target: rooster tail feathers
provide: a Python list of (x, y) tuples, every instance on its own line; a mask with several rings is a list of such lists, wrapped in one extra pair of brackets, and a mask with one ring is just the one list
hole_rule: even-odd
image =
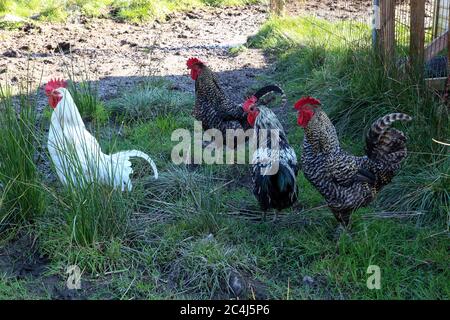
[(287, 97), (283, 89), (279, 86), (275, 84), (271, 84), (273, 85), (268, 85), (261, 88), (253, 95), (258, 100), (267, 94), (273, 92), (280, 94), (281, 98), (281, 102), (283, 109), (287, 104)]
[(279, 189), (282, 192), (289, 191), (289, 189), (294, 190), (295, 193), (296, 180), (296, 176), (294, 172), (290, 167), (283, 165), (280, 164), (278, 177), (277, 182)]
[(406, 154), (406, 138), (403, 132), (390, 127), (395, 121), (411, 121), (412, 117), (403, 113), (391, 113), (380, 118), (373, 123), (368, 132), (366, 138), (366, 150), (367, 156), (371, 159), (391, 158), (390, 161), (395, 160), (389, 155), (402, 155), (402, 159)]
[(143, 152), (138, 150), (131, 150), (127, 151), (124, 151), (116, 153), (111, 156), (117, 159), (122, 159), (126, 161), (128, 161), (133, 157), (137, 157), (141, 158), (145, 160), (149, 163), (152, 168), (153, 173), (155, 179), (158, 179), (158, 171), (156, 166), (154, 162), (150, 157), (150, 156)]
[(273, 84), (272, 85), (268, 85), (261, 88), (253, 95), (258, 99), (271, 92), (275, 92), (280, 94), (281, 95), (285, 95), (284, 91), (282, 90), (280, 86)]
[(280, 164), (278, 173), (274, 175), (267, 175), (259, 174), (260, 166), (254, 166), (254, 193), (259, 202), (262, 209), (266, 210), (269, 208), (273, 208), (280, 210), (290, 207), (297, 199), (298, 195), (298, 191), (295, 174), (293, 170), (287, 166)]
[(388, 128), (396, 121), (411, 121), (412, 117), (406, 114), (402, 113), (391, 113), (380, 118), (373, 123), (370, 129), (368, 134), (373, 136), (377, 136), (381, 134), (382, 132)]

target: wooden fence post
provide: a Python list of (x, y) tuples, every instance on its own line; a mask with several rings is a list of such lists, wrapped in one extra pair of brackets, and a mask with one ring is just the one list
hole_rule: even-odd
[(425, 48), (424, 50), (425, 34), (424, 26), (425, 14), (425, 0), (411, 0), (410, 5), (410, 46), (410, 65), (413, 69), (413, 70), (421, 72), (423, 70), (424, 56)]
[(393, 62), (395, 45), (395, 0), (379, 0), (380, 22), (380, 28), (378, 38), (378, 44), (381, 56), (384, 64), (388, 65)]
[[(450, 33), (450, 13), (449, 15), (447, 31), (448, 36), (447, 37), (447, 78), (445, 82), (444, 91), (444, 103), (450, 108), (449, 102), (450, 86)], [(446, 9), (450, 11), (450, 7)]]
[[(449, 11), (448, 19), (447, 36), (447, 79), (448, 77), (447, 82), (449, 78), (450, 80), (450, 33), (450, 13)], [(446, 9), (450, 11), (450, 8), (448, 8)]]

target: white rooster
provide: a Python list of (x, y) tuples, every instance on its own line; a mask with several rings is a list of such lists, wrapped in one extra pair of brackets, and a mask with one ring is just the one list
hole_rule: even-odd
[(59, 178), (64, 185), (70, 184), (80, 186), (96, 181), (121, 189), (131, 191), (132, 187), (130, 176), (133, 172), (130, 161), (130, 157), (139, 157), (145, 159), (151, 166), (154, 173), (154, 178), (158, 179), (158, 172), (155, 164), (151, 158), (143, 152), (136, 150), (124, 151), (109, 155), (102, 153), (99, 143), (86, 129), (80, 114), (68, 90), (66, 82), (62, 80), (52, 80), (45, 85), (45, 90), (50, 105), (54, 110), (52, 115), (48, 138), (48, 149)]

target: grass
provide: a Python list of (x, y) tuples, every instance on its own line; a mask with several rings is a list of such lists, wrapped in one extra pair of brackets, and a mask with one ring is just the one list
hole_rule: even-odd
[(31, 300), (38, 299), (38, 295), (33, 293), (27, 288), (27, 284), (28, 284), (26, 280), (18, 280), (14, 278), (4, 275), (0, 275), (0, 298), (3, 300), (22, 299)]
[[(355, 154), (363, 154), (363, 134), (372, 121), (384, 112), (401, 111), (414, 115), (415, 121), (401, 127), (408, 135), (410, 155), (401, 172), (373, 206), (355, 212), (351, 233), (336, 234), (336, 222), (321, 196), (300, 173), (298, 181), (300, 189), (298, 206), (285, 211), (278, 223), (260, 221), (259, 207), (251, 191), (248, 165), (172, 165), (170, 155), (175, 142), (170, 139), (174, 128), (186, 128), (192, 131), (192, 95), (173, 90), (169, 83), (151, 81), (103, 104), (113, 117), (93, 131), (106, 153), (133, 148), (149, 153), (156, 161), (161, 177), (153, 181), (138, 164), (133, 192), (122, 194), (95, 184), (84, 189), (62, 188), (59, 182), (44, 180), (49, 199), (44, 214), (36, 218), (30, 230), (41, 252), (50, 258), (46, 273), (29, 280), (18, 280), (8, 275), (0, 279), (0, 297), (17, 298), (25, 297), (50, 298), (52, 293), (30, 293), (29, 286), (49, 275), (58, 277), (65, 282), (67, 265), (76, 264), (83, 270), (82, 280), (90, 284), (89, 298), (142, 299), (186, 299), (235, 298), (236, 288), (231, 283), (239, 283), (242, 288), (250, 288), (239, 293), (239, 298), (304, 299), (446, 299), (450, 298), (448, 243), (448, 149), (431, 142), (431, 137), (448, 142), (448, 122), (441, 104), (411, 80), (390, 80), (362, 44), (348, 49), (340, 36), (315, 31), (314, 25), (320, 24), (323, 30), (342, 30), (336, 25), (309, 19), (270, 20), (248, 44), (265, 49), (277, 59), (274, 72), (268, 76), (282, 85), (292, 102), (301, 95), (312, 94), (322, 100), (337, 127), (344, 147)], [(301, 154), (302, 133), (292, 112), (289, 118), (289, 139), (297, 154)], [(366, 285), (369, 265), (378, 265), (381, 270), (381, 290), (369, 290)], [(365, 39), (363, 31), (354, 37)]]
[(121, 96), (113, 100), (108, 103), (107, 108), (111, 113), (120, 115), (120, 119), (129, 122), (137, 119), (144, 121), (152, 120), (159, 116), (186, 114), (189, 107), (193, 102), (193, 98), (191, 96), (181, 92), (170, 89), (169, 83), (153, 81), (126, 93)]
[(103, 123), (109, 120), (109, 115), (102, 101), (99, 99), (97, 89), (93, 83), (87, 81), (83, 81), (78, 84), (70, 80), (68, 87), (69, 91), (73, 98), (75, 103), (79, 109), (81, 116), (85, 119), (90, 120), (94, 120), (98, 123)]
[[(11, 227), (31, 220), (45, 211), (45, 200), (41, 186), (40, 175), (36, 165), (37, 145), (39, 137), (36, 125), (36, 114), (34, 110), (36, 98), (35, 93), (31, 92), (29, 87), (20, 87), (17, 99), (13, 100), (13, 94), (8, 86), (0, 86), (0, 133), (2, 140), (0, 148), (0, 232)], [(15, 112), (17, 107), (19, 111)]]
[(229, 53), (233, 56), (237, 56), (242, 53), (246, 51), (245, 50), (248, 48), (244, 45), (238, 45), (240, 46), (233, 47), (229, 49)]
[(0, 16), (6, 14), (10, 14), (27, 19), (33, 17), (38, 20), (42, 21), (61, 22), (65, 21), (70, 17), (79, 14), (89, 17), (99, 17), (112, 18), (137, 23), (159, 19), (164, 20), (167, 15), (176, 11), (187, 10), (191, 10), (195, 8), (207, 6), (234, 6), (258, 3), (262, 0), (155, 0), (64, 0), (0, 0)]

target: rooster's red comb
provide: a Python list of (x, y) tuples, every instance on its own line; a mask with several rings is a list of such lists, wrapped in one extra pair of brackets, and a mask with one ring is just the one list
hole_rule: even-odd
[(191, 69), (194, 65), (199, 64), (203, 64), (205, 63), (197, 58), (189, 58), (186, 63), (188, 68)]
[(299, 110), (306, 105), (316, 106), (321, 104), (320, 100), (314, 98), (309, 96), (305, 97), (303, 97), (296, 102), (294, 106), (295, 110)]
[(45, 91), (48, 96), (53, 90), (63, 87), (64, 88), (68, 87), (67, 86), (67, 82), (65, 80), (61, 79), (51, 79), (45, 86)]

